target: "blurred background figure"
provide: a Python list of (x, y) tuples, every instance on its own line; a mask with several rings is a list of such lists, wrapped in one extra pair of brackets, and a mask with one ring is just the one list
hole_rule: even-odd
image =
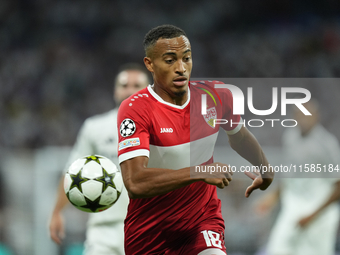
[[(340, 149), (339, 144), (335, 136), (328, 132), (319, 122), (320, 113), (318, 103), (314, 99), (304, 105), (313, 116), (305, 116), (297, 107), (294, 111), (294, 117), (299, 123), (298, 127), (286, 129), (283, 138), (285, 165), (297, 165), (298, 171), (301, 164), (304, 169), (306, 163), (310, 169), (313, 163), (316, 170), (318, 163), (323, 173), (326, 165), (326, 171), (321, 178), (313, 178), (313, 173), (305, 174), (301, 175), (297, 174), (289, 176), (281, 175), (279, 188), (275, 191), (266, 195), (258, 207), (259, 211), (264, 213), (273, 208), (281, 198), (281, 208), (275, 224), (271, 232), (268, 243), (267, 250), (268, 255), (335, 255), (337, 234), (339, 226), (339, 217), (340, 179), (330, 178), (331, 171), (334, 172), (336, 167), (339, 167), (340, 157)], [(327, 170), (330, 166), (334, 170)]]
[(9, 247), (6, 245), (8, 241), (5, 233), (6, 219), (5, 211), (6, 207), (6, 199), (4, 186), (3, 173), (1, 167), (0, 168), (0, 255), (12, 255), (12, 253)]
[[(113, 95), (117, 107), (108, 112), (88, 118), (84, 123), (78, 134), (77, 140), (70, 155), (66, 170), (69, 165), (77, 159), (83, 156), (95, 154), (105, 156), (110, 159), (119, 167), (117, 156), (118, 141), (117, 124), (116, 125), (118, 107), (122, 101), (131, 95), (146, 87), (149, 83), (149, 75), (144, 67), (138, 64), (127, 64), (122, 66), (114, 82), (114, 91)], [(110, 208), (103, 212), (90, 214), (87, 228), (84, 255), (124, 255), (124, 220), (126, 215), (129, 199), (125, 187), (118, 201)], [(64, 191), (63, 186), (64, 174), (60, 181), (57, 200), (52, 215), (49, 226), (51, 238), (57, 243), (61, 244), (64, 237), (64, 221), (62, 215), (62, 211), (69, 202)]]

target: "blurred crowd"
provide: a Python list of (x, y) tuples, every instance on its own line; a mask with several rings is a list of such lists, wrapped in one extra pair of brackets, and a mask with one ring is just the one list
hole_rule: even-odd
[(338, 15), (340, 6), (339, 2), (329, 0), (322, 4), (284, 1), (280, 0), (274, 2), (265, 0), (253, 1), (186, 1), (178, 5), (168, 1), (157, 1), (157, 5), (150, 1), (99, 1), (77, 0), (73, 1), (17, 0), (15, 1), (2, 1), (0, 8), (0, 96), (0, 145), (11, 148), (35, 148), (51, 145), (72, 145), (79, 127), (86, 117), (108, 110), (114, 106), (112, 98), (112, 82), (117, 69), (121, 64), (132, 61), (141, 63), (144, 55), (142, 44), (144, 34), (152, 27), (166, 23), (178, 25), (187, 31), (193, 48), (194, 68), (192, 77), (340, 77), (340, 20)]

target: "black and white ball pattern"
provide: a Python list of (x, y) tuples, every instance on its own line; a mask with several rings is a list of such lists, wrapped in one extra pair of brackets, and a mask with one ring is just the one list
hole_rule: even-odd
[(136, 128), (135, 124), (133, 120), (127, 118), (123, 120), (120, 126), (120, 133), (122, 137), (126, 137), (130, 136), (135, 133), (136, 129)]

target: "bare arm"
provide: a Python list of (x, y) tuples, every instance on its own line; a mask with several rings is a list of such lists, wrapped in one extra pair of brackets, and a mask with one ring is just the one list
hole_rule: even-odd
[(227, 173), (218, 173), (211, 176), (214, 178), (190, 178), (190, 167), (177, 170), (154, 168), (147, 168), (148, 158), (143, 156), (133, 158), (125, 161), (120, 164), (124, 183), (131, 198), (144, 198), (151, 197), (167, 193), (174, 190), (191, 184), (198, 181), (204, 181), (209, 184), (214, 185), (220, 188), (223, 188), (228, 185), (231, 180), (231, 175)]
[(334, 202), (339, 200), (340, 198), (340, 181), (339, 181), (334, 184), (335, 186), (333, 193), (330, 196), (315, 212), (308, 216), (301, 219), (298, 224), (302, 227), (304, 227), (306, 226), (312, 221), (326, 208)]
[[(255, 166), (266, 166), (269, 170), (269, 165), (268, 161), (265, 156), (260, 145), (254, 136), (249, 132), (247, 128), (242, 127), (240, 131), (233, 135), (229, 135), (229, 142), (231, 146), (237, 153), (248, 161)], [(274, 176), (274, 172), (270, 171), (266, 173), (257, 174), (251, 173), (246, 173), (249, 177), (253, 179), (253, 183), (247, 189), (245, 195), (247, 198), (251, 194), (253, 190), (258, 189), (264, 190), (268, 188), (272, 181)]]
[(50, 237), (51, 235), (52, 240), (58, 244), (61, 244), (65, 234), (64, 231), (64, 221), (62, 215), (62, 211), (67, 204), (69, 204), (69, 202), (66, 196), (63, 188), (64, 176), (65, 175), (63, 175), (60, 181), (57, 193), (57, 199), (51, 218), (49, 225)]

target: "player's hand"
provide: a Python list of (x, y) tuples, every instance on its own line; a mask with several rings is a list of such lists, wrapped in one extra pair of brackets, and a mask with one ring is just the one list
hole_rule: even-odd
[(259, 201), (255, 208), (255, 212), (260, 215), (267, 215), (269, 212), (271, 208), (269, 203), (265, 200), (263, 201)]
[(64, 221), (62, 216), (61, 213), (54, 212), (52, 215), (49, 226), (50, 236), (52, 240), (56, 243), (60, 245), (65, 235), (64, 228)]
[(260, 198), (257, 202), (255, 206), (255, 211), (258, 215), (265, 216), (272, 212), (273, 209), (277, 204), (279, 200), (280, 194), (280, 189), (278, 188), (275, 189), (277, 190), (268, 193)]
[(269, 179), (263, 179), (260, 173), (258, 172), (245, 172), (246, 175), (253, 180), (252, 184), (246, 189), (245, 196), (248, 197), (249, 197), (252, 192), (257, 189), (263, 190), (267, 189), (270, 184), (271, 184), (271, 180)]
[(209, 177), (208, 178), (204, 178), (204, 182), (205, 182), (208, 184), (216, 186), (221, 189), (222, 189), (230, 184), (229, 183), (232, 181), (232, 176), (233, 172), (231, 172), (229, 166), (225, 164), (217, 162), (205, 166), (214, 166), (216, 170), (217, 168), (218, 170), (218, 166), (222, 168), (219, 169), (229, 169), (228, 171), (222, 172), (217, 171), (209, 173), (205, 173), (207, 174), (205, 176), (209, 175)]
[(315, 214), (312, 214), (299, 220), (298, 225), (299, 227), (304, 228), (308, 226), (314, 219), (315, 218)]

